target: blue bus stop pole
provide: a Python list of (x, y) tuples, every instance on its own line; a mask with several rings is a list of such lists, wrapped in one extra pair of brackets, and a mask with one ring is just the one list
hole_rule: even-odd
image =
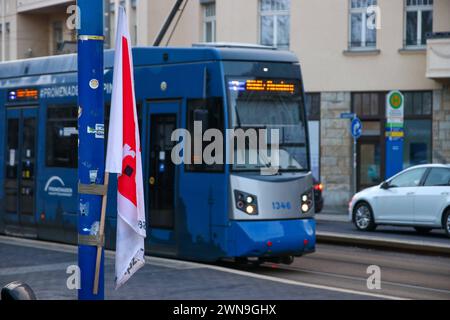
[(94, 283), (97, 249), (96, 245), (103, 239), (98, 239), (98, 233), (101, 210), (102, 196), (83, 192), (81, 186), (88, 186), (103, 185), (104, 181), (105, 160), (104, 147), (104, 105), (103, 72), (104, 68), (103, 55), (104, 46), (103, 27), (103, 0), (77, 0), (79, 25), (78, 40), (78, 122), (79, 130), (78, 175), (80, 187), (79, 194), (78, 235), (78, 261), (81, 279), (80, 283), (81, 287), (78, 291), (78, 300), (104, 300), (104, 250), (100, 251), (102, 255), (100, 267), (98, 293), (94, 294)]

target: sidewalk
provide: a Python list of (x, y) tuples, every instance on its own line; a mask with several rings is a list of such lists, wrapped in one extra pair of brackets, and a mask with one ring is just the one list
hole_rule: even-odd
[[(114, 253), (107, 250), (105, 266), (105, 298), (111, 300), (281, 300), (338, 299), (369, 299), (386, 298), (385, 296), (307, 283), (254, 273), (205, 264), (151, 257), (146, 257), (146, 265), (141, 269), (119, 290), (114, 290)], [(65, 273), (68, 266), (77, 264), (76, 247), (32, 240), (19, 239), (0, 236), (0, 288), (13, 281), (22, 281), (30, 285), (39, 300), (77, 300), (77, 291), (68, 289), (66, 283), (69, 275)]]
[(315, 215), (316, 220), (319, 221), (324, 221), (343, 222), (349, 222), (348, 219), (348, 208), (344, 207), (339, 207), (325, 206), (321, 212)]
[(373, 232), (366, 232), (358, 231), (354, 225), (348, 219), (348, 213), (347, 208), (341, 207), (334, 208), (328, 206), (320, 213), (315, 215), (317, 223), (317, 229), (316, 234), (318, 242), (334, 244), (360, 246), (394, 250), (437, 255), (450, 256), (450, 239), (447, 238), (443, 230), (433, 230), (430, 234), (424, 235), (419, 234), (411, 227), (380, 226)]

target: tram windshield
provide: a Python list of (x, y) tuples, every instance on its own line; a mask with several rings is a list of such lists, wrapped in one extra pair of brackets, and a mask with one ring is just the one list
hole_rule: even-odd
[[(270, 151), (272, 144), (270, 140), (271, 130), (277, 129), (279, 136), (279, 171), (309, 171), (306, 123), (304, 115), (304, 105), (302, 99), (300, 83), (298, 80), (276, 79), (234, 78), (228, 78), (228, 96), (232, 128), (245, 130), (250, 128), (267, 130), (267, 138), (268, 148)], [(256, 150), (246, 143), (245, 150), (238, 150), (235, 143), (235, 160), (233, 166), (234, 171), (255, 171), (265, 167), (271, 166), (270, 162), (263, 152)], [(237, 163), (236, 158), (239, 153), (245, 153), (245, 163)], [(257, 159), (257, 163), (249, 161), (254, 155)]]

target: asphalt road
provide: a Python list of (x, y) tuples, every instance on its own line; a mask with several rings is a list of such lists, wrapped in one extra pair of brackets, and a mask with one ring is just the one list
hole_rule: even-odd
[(417, 233), (414, 228), (410, 227), (380, 226), (378, 226), (376, 230), (372, 232), (365, 232), (357, 230), (353, 223), (347, 222), (324, 220), (321, 219), (320, 215), (317, 215), (317, 232), (332, 232), (344, 235), (355, 235), (362, 236), (379, 237), (387, 240), (391, 239), (393, 240), (416, 241), (426, 241), (427, 243), (438, 244), (443, 244), (450, 245), (450, 239), (446, 236), (444, 231), (439, 229), (433, 230), (428, 234), (422, 235)]
[[(450, 299), (450, 258), (409, 254), (331, 245), (319, 244), (316, 253), (295, 259), (294, 263), (290, 266), (276, 265), (267, 263), (259, 267), (238, 267), (241, 269), (259, 274), (313, 284), (330, 286), (362, 292), (375, 293), (407, 299)], [(372, 265), (380, 266), (381, 275), (381, 290), (371, 290), (367, 288), (367, 280), (369, 276), (366, 269)]]

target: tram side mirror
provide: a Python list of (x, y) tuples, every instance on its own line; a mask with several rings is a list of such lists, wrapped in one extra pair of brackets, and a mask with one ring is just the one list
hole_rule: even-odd
[(390, 186), (389, 182), (386, 181), (381, 184), (381, 189), (387, 190), (390, 189)]
[(19, 281), (15, 281), (5, 286), (1, 291), (1, 300), (5, 301), (20, 300), (37, 300), (35, 295), (32, 289), (25, 283)]

